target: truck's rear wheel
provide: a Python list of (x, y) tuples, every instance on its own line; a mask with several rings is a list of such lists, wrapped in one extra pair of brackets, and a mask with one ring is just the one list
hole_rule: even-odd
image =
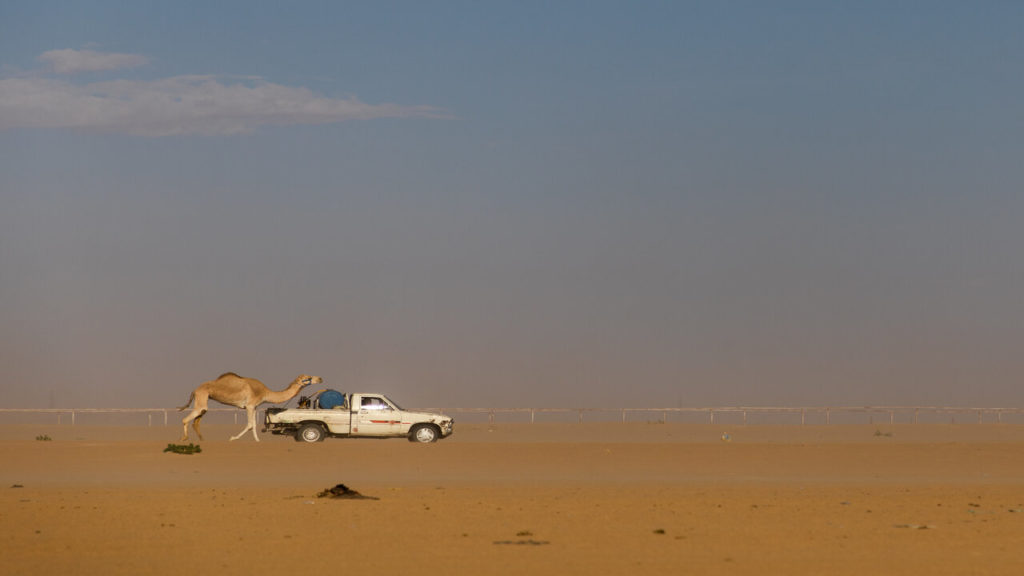
[(436, 442), (440, 436), (440, 430), (436, 426), (428, 424), (415, 426), (410, 432), (409, 437), (410, 442), (429, 443)]
[(314, 423), (305, 423), (296, 432), (295, 437), (296, 441), (312, 443), (323, 441), (325, 434), (323, 427), (321, 425)]

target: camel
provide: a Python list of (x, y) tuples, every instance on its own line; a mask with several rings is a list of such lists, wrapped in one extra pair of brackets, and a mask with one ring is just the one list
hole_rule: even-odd
[(296, 396), (305, 387), (313, 383), (320, 384), (323, 378), (302, 374), (292, 381), (286, 389), (279, 391), (270, 390), (259, 380), (242, 377), (232, 372), (228, 372), (221, 375), (215, 380), (204, 382), (192, 392), (187, 403), (177, 409), (183, 411), (195, 401), (192, 411), (183, 420), (183, 431), (182, 442), (188, 441), (188, 426), (191, 421), (199, 440), (203, 439), (200, 429), (200, 421), (207, 411), (208, 398), (227, 405), (243, 408), (247, 411), (247, 426), (241, 433), (230, 438), (233, 442), (251, 429), (255, 440), (259, 441), (255, 421), (257, 407), (263, 403), (278, 403), (285, 402)]

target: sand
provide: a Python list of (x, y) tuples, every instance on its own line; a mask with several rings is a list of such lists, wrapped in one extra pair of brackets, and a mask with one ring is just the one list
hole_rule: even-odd
[[(237, 425), (207, 426), (200, 455), (163, 453), (168, 443), (178, 443), (179, 427), (137, 427), (0, 425), (0, 574), (236, 574), (273, 573), (560, 574), (879, 574), (902, 575), (1024, 574), (1024, 426), (1001, 424), (846, 426), (720, 426), (670, 423), (457, 424), (455, 436), (430, 446), (399, 440), (329, 440), (313, 446), (270, 435), (227, 442)], [(340, 483), (376, 499), (338, 500), (316, 498), (318, 492)]]

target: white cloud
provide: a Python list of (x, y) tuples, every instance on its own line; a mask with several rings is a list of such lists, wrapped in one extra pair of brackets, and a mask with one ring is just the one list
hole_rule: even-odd
[(147, 63), (148, 59), (142, 55), (117, 53), (106, 53), (89, 50), (62, 49), (45, 52), (37, 58), (49, 64), (54, 72), (61, 74), (73, 74), (82, 72), (116, 70), (120, 69), (137, 67)]
[(326, 124), (358, 119), (417, 117), (443, 117), (442, 113), (431, 107), (388, 104), (367, 104), (353, 98), (334, 98), (318, 95), (305, 88), (280, 85), (258, 79), (242, 81), (213, 76), (179, 76), (151, 81), (119, 80), (78, 84), (62, 80), (36, 77), (0, 79), (0, 130), (18, 128), (69, 128), (152, 137), (189, 134), (216, 135), (244, 133), (264, 125)]

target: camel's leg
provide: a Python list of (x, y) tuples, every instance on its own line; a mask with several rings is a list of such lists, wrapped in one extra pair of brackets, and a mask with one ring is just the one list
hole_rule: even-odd
[[(252, 428), (255, 436), (254, 422), (255, 418), (255, 412), (254, 407), (246, 406), (247, 416), (247, 427), (238, 434), (229, 439), (233, 441), (243, 436), (247, 432)], [(259, 441), (258, 436), (255, 440)]]
[(193, 427), (199, 440), (203, 440), (203, 437), (200, 431), (200, 421), (207, 411), (204, 409), (196, 418), (193, 422)]
[(202, 410), (197, 408), (191, 411), (183, 420), (183, 435), (180, 441), (183, 442), (188, 441), (188, 426), (191, 421), (201, 441), (203, 439), (199, 433), (199, 419), (205, 414), (206, 410)]
[(252, 430), (253, 435), (256, 442), (260, 441), (256, 425), (257, 407), (253, 406), (249, 411), (249, 425)]

